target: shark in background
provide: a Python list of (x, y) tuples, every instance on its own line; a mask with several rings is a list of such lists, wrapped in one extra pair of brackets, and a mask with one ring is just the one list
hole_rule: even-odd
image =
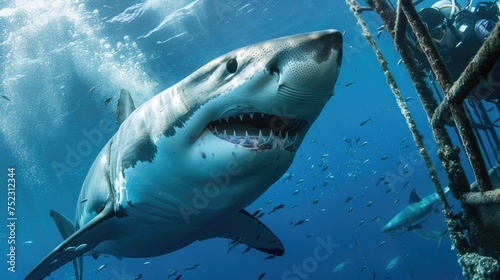
[(103, 148), (94, 161), (83, 183), (77, 203), (74, 223), (54, 210), (51, 214), (64, 240), (25, 277), (29, 280), (39, 280), (49, 275), (63, 265), (73, 260), (77, 280), (82, 280), (83, 255), (97, 256), (105, 254), (117, 257), (141, 258), (163, 255), (180, 249), (196, 241), (222, 237), (231, 239), (236, 243), (244, 243), (257, 250), (277, 256), (284, 255), (284, 246), (272, 231), (244, 209), (261, 195), (286, 172), (307, 132), (330, 98), (340, 70), (342, 55), (342, 34), (335, 30), (325, 30), (275, 39), (238, 49), (214, 59), (181, 81), (158, 94), (137, 108), (127, 92), (123, 90), (119, 101), (117, 122), (121, 123), (117, 132)]
[[(448, 229), (445, 223), (439, 231), (432, 230), (430, 231), (422, 229), (421, 223), (431, 216), (431, 214), (437, 212), (437, 204), (440, 202), (437, 194), (433, 193), (421, 199), (413, 188), (409, 200), (409, 205), (407, 206), (393, 217), (381, 230), (382, 232), (392, 234), (399, 234), (411, 231), (421, 237), (428, 240), (438, 240), (438, 249), (439, 249), (443, 238)], [(495, 189), (500, 187), (500, 165), (495, 165), (488, 172), (492, 184)], [(471, 191), (478, 191), (477, 181), (476, 181), (471, 184)], [(443, 191), (446, 195), (449, 191), (449, 187), (445, 187)]]
[[(439, 199), (437, 193), (433, 193), (421, 199), (413, 188), (409, 199), (409, 205), (407, 206), (394, 216), (381, 230), (382, 232), (392, 234), (399, 234), (411, 231), (421, 237), (428, 240), (433, 240), (438, 239), (446, 233), (446, 226), (440, 231), (427, 231), (422, 228), (421, 223), (431, 216), (431, 214), (437, 212), (437, 204), (439, 203)], [(445, 194), (449, 192), (449, 187), (445, 187), (444, 191)]]

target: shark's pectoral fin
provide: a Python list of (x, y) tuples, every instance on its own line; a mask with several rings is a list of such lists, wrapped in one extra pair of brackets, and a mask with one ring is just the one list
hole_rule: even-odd
[[(81, 280), (82, 259), (81, 256), (85, 253), (91, 250), (105, 239), (109, 231), (103, 223), (113, 217), (114, 217), (113, 202), (108, 202), (100, 213), (89, 222), (68, 237), (50, 253), (26, 276), (25, 280), (38, 280), (42, 279), (69, 261), (77, 259), (75, 266), (77, 280)], [(68, 233), (69, 226), (67, 218), (52, 210), (51, 214), (63, 236)]]
[(270, 254), (280, 256), (284, 254), (284, 246), (275, 234), (261, 222), (246, 211), (242, 209), (240, 212), (211, 232), (199, 240), (202, 240), (219, 237), (228, 238), (243, 243), (260, 251)]
[[(64, 240), (65, 239), (69, 238), (75, 231), (75, 226), (73, 222), (72, 222), (67, 218), (65, 216), (54, 210), (50, 210), (50, 216), (52, 217), (62, 236)], [(75, 273), (75, 278), (78, 280), (78, 279), (82, 279), (83, 259), (81, 256), (73, 260), (73, 262)]]
[(416, 228), (412, 229), (412, 232), (423, 238), (427, 240), (436, 240), (438, 237), (435, 233), (428, 231), (425, 230), (420, 227), (421, 228)]

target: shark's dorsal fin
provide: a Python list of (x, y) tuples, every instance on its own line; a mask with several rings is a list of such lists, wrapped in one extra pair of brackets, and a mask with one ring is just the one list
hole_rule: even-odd
[(257, 219), (243, 209), (241, 211), (225, 222), (201, 238), (199, 239), (202, 240), (220, 237), (232, 239), (232, 240), (243, 243), (260, 251), (270, 254), (280, 256), (284, 254), (284, 249), (283, 245), (273, 232)]
[[(50, 210), (50, 215), (53, 219), (56, 224), (64, 240), (65, 239), (66, 239), (72, 235), (75, 231), (75, 226), (73, 222), (72, 222), (67, 218), (63, 215), (56, 211), (52, 210)], [(75, 272), (75, 277), (77, 280), (82, 279), (83, 260), (82, 257), (79, 257), (73, 260), (73, 264)]]
[(127, 90), (123, 89), (122, 89), (120, 94), (120, 98), (119, 98), (116, 112), (117, 114), (117, 118), (116, 123), (120, 124), (135, 110), (135, 106), (130, 94)]
[(421, 201), (421, 199), (416, 192), (415, 189), (412, 189), (410, 196), (409, 201), (410, 204), (415, 203), (417, 203)]
[(67, 239), (70, 236), (75, 232), (75, 227), (73, 222), (72, 222), (67, 218), (63, 215), (54, 210), (50, 210), (50, 215), (53, 219), (63, 238), (63, 239)]

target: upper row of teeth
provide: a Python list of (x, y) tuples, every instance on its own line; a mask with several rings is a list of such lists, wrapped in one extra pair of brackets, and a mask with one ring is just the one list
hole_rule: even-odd
[[(225, 122), (229, 122), (229, 119), (232, 117), (236, 118), (237, 116), (242, 122), (245, 115), (249, 115), (251, 119), (253, 119), (255, 114), (256, 113), (247, 113), (245, 114), (239, 114), (237, 115), (224, 118), (218, 120), (219, 122), (220, 123), (221, 123), (223, 119), (227, 121)], [(260, 114), (263, 119), (265, 115), (264, 113), (258, 113)]]

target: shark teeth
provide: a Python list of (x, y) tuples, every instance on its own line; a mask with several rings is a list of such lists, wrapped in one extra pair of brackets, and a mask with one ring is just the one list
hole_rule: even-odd
[(258, 135), (250, 135), (246, 130), (244, 135), (240, 134), (233, 130), (232, 136), (228, 137), (226, 130), (223, 130), (223, 132), (219, 132), (215, 126), (211, 126), (210, 131), (215, 135), (221, 139), (226, 141), (246, 148), (250, 148), (258, 150), (264, 150), (276, 148), (277, 149), (283, 149), (291, 152), (296, 151), (297, 147), (297, 143), (299, 138), (299, 134), (294, 134), (293, 137), (289, 137), (289, 133), (285, 131), (285, 136), (282, 136), (283, 133), (279, 133), (278, 135), (275, 135), (272, 130), (269, 132), (269, 136), (265, 136), (261, 130), (259, 130)]
[(239, 113), (229, 116), (223, 116), (219, 119), (209, 123), (208, 127), (212, 133), (221, 139), (240, 146), (257, 150), (274, 149), (284, 149), (290, 151), (296, 151), (300, 133), (307, 125), (307, 121), (298, 119), (294, 119), (282, 116), (272, 115), (260, 112), (249, 112), (247, 113)]

